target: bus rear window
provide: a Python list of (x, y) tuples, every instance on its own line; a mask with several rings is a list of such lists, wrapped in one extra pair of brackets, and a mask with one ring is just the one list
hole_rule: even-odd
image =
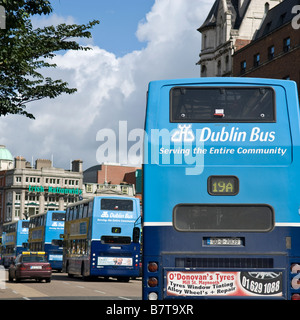
[(101, 210), (106, 210), (125, 211), (133, 211), (133, 201), (131, 200), (113, 199), (101, 199)]
[(29, 228), (29, 221), (22, 221), (22, 228)]
[(173, 87), (170, 92), (170, 121), (173, 122), (259, 122), (275, 122), (275, 102), (273, 89), (268, 87), (225, 87), (221, 88), (211, 87)]
[(59, 212), (53, 212), (52, 215), (52, 221), (65, 221), (65, 213)]
[(173, 226), (179, 231), (185, 231), (192, 232), (196, 231), (211, 232), (223, 231), (252, 232), (268, 232), (272, 230), (274, 226), (274, 214), (273, 209), (267, 205), (211, 205), (189, 204), (180, 204), (175, 207), (173, 211)]

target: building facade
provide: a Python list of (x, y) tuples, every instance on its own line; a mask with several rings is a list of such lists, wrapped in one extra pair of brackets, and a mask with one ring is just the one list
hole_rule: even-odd
[(300, 0), (286, 0), (269, 11), (261, 27), (258, 31), (254, 40), (246, 46), (235, 53), (233, 57), (233, 76), (274, 78), (281, 79), (289, 79), (297, 82), (299, 92), (300, 86), (300, 15), (296, 16), (296, 12), (291, 9), (296, 6), (300, 6)]
[(34, 167), (22, 157), (15, 157), (14, 169), (4, 170), (0, 171), (0, 205), (1, 211), (0, 222), (1, 224), (21, 219), (25, 219), (33, 215), (49, 210), (64, 210), (68, 204), (79, 200), (82, 195), (82, 185), (83, 181), (82, 160), (74, 160), (72, 163), (72, 170), (66, 170), (59, 168), (53, 168), (51, 160), (37, 159)]
[(197, 63), (200, 67), (200, 73), (201, 77), (227, 76), (232, 76), (232, 57), (233, 53), (252, 41), (261, 25), (269, 10), (281, 2), (283, 0), (216, 0), (204, 23), (197, 29), (201, 34), (202, 39), (201, 46), (201, 51), (199, 55), (200, 59)]
[(118, 192), (118, 193), (130, 196), (135, 196), (141, 198), (142, 188), (142, 171), (140, 167), (123, 166), (116, 164), (103, 164), (101, 165), (96, 165), (85, 170), (83, 174), (83, 190), (85, 197), (90, 197), (98, 194), (104, 192)]

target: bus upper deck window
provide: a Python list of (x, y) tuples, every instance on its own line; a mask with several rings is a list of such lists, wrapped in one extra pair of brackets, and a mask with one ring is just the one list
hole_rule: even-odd
[(173, 87), (170, 92), (170, 121), (173, 122), (259, 122), (275, 122), (275, 97), (274, 90), (269, 87), (224, 87), (220, 88), (212, 87)]

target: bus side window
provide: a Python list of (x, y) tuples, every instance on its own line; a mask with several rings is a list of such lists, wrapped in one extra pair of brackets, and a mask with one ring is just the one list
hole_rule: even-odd
[(90, 203), (89, 201), (88, 215), (90, 218), (92, 215), (93, 210), (93, 206), (94, 202), (92, 200)]
[(83, 218), (88, 217), (88, 203), (86, 203), (85, 205), (84, 203), (83, 212)]
[(83, 204), (80, 204), (79, 207), (79, 219), (83, 218)]

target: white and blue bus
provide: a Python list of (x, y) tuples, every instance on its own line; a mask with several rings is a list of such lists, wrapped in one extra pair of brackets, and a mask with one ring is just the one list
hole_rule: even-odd
[(51, 268), (60, 271), (62, 270), (63, 252), (63, 239), (65, 220), (66, 211), (50, 211), (49, 211), (30, 217), (29, 228), (29, 238), (28, 236), (29, 249), (32, 251), (41, 251), (45, 252), (47, 258), (51, 266)]
[(300, 299), (300, 201), (298, 197), (300, 176), (300, 130), (299, 103), (296, 85), (293, 81), (249, 78), (203, 78), (197, 79), (156, 81), (149, 83), (145, 131), (144, 157), (143, 214), (143, 299), (217, 299), (221, 298)]
[(117, 278), (121, 281), (129, 281), (130, 278), (139, 276), (140, 249), (140, 228), (136, 227), (135, 223), (140, 216), (140, 204), (138, 198), (123, 196), (115, 196), (103, 195), (69, 205), (66, 212), (66, 221), (64, 237), (64, 258), (63, 260), (64, 270), (70, 276), (77, 275), (81, 275), (83, 279), (100, 276)]
[(28, 244), (28, 234), (29, 220), (19, 220), (17, 221), (3, 224), (2, 243), (2, 262), (5, 267), (9, 267), (11, 262), (15, 259), (17, 255), (21, 253), (22, 251), (27, 250)]

